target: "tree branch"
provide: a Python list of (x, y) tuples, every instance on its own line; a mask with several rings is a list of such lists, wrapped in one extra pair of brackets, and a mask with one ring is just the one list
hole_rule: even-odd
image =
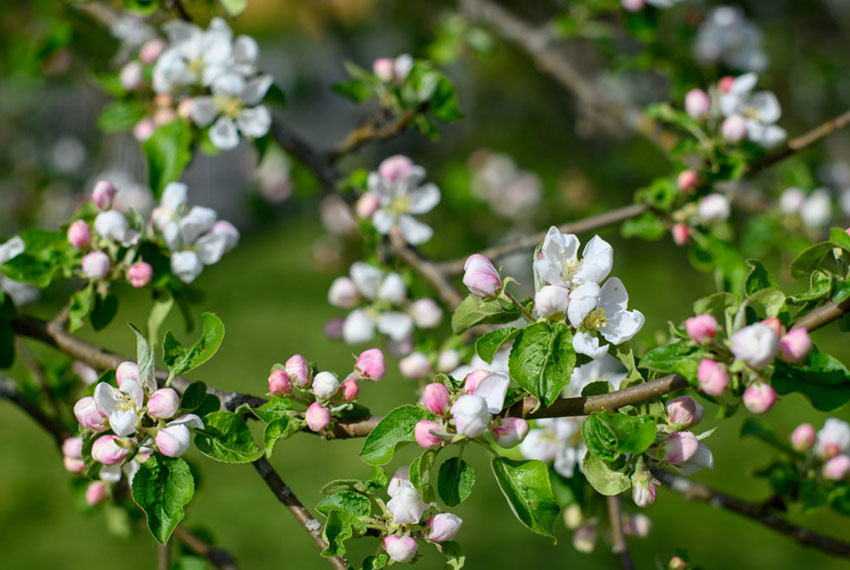
[(237, 564), (228, 550), (214, 547), (179, 524), (173, 532), (173, 536), (179, 540), (195, 553), (209, 561), (214, 567), (220, 570), (238, 570)]
[(351, 131), (342, 143), (334, 150), (329, 153), (329, 159), (333, 161), (353, 152), (369, 142), (389, 140), (402, 134), (415, 116), (414, 111), (406, 111), (387, 124), (382, 122), (380, 117), (373, 118)]
[(18, 392), (15, 382), (12, 379), (0, 374), (0, 398), (4, 398), (16, 405), (52, 435), (57, 446), (61, 446), (64, 440), (70, 435), (66, 429), (55, 419), (49, 416)]
[(659, 470), (654, 472), (654, 476), (663, 484), (674, 492), (680, 494), (688, 500), (696, 500), (704, 502), (716, 508), (722, 508), (738, 514), (760, 523), (785, 535), (803, 545), (813, 547), (826, 553), (845, 558), (850, 558), (850, 544), (836, 539), (819, 534), (809, 529), (794, 524), (767, 511), (762, 504), (750, 503), (715, 490), (709, 487), (668, 471)]
[(612, 537), (612, 552), (617, 557), (620, 567), (624, 570), (634, 570), (635, 566), (631, 557), (628, 544), (623, 525), (623, 512), (621, 499), (620, 495), (606, 496), (607, 504)]

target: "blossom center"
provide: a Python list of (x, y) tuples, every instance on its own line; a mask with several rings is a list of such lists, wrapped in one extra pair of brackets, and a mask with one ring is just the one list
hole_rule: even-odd
[(584, 322), (585, 326), (590, 329), (598, 329), (607, 325), (608, 320), (604, 309), (598, 308), (588, 314)]
[(204, 68), (204, 63), (203, 59), (199, 58), (195, 58), (187, 61), (187, 70), (194, 75), (199, 78), (202, 76)]
[(239, 114), (243, 106), (243, 102), (237, 97), (222, 95), (217, 95), (215, 98), (216, 106), (220, 109), (222, 114), (235, 119)]
[(566, 254), (562, 254), (562, 258), (564, 259), (561, 263), (561, 271), (564, 281), (570, 281), (580, 266), (580, 262), (578, 258), (567, 258)]
[(391, 211), (399, 214), (406, 213), (410, 210), (411, 206), (411, 199), (407, 196), (398, 196), (393, 199), (388, 208)]

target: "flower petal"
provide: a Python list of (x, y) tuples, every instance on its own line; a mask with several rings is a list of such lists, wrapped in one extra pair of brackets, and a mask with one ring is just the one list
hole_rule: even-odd
[(609, 348), (609, 345), (599, 346), (599, 339), (586, 332), (577, 332), (573, 339), (573, 347), (577, 353), (586, 355), (594, 359), (602, 358), (607, 352)]
[(407, 337), (412, 332), (414, 324), (412, 319), (407, 313), (397, 312), (383, 312), (378, 319), (377, 328), (381, 333), (385, 334), (395, 341), (400, 341)]
[(375, 299), (379, 287), (383, 278), (382, 271), (378, 268), (366, 262), (359, 261), (352, 264), (350, 270), (350, 276), (360, 294), (369, 299)]
[(209, 132), (209, 138), (213, 145), (222, 150), (229, 150), (236, 147), (240, 141), (235, 122), (229, 117), (221, 116), (215, 123)]
[(599, 283), (609, 275), (613, 265), (613, 249), (610, 244), (598, 236), (594, 236), (586, 245), (583, 251), (583, 257), (581, 266), (576, 273), (574, 279), (576, 283), (594, 282)]
[(412, 190), (409, 194), (409, 198), (411, 202), (409, 212), (413, 214), (423, 214), (430, 211), (439, 203), (441, 195), (439, 188), (434, 183), (430, 183)]
[(237, 120), (237, 124), (240, 131), (243, 135), (249, 136), (255, 138), (260, 138), (267, 134), (271, 125), (271, 117), (268, 108), (263, 105), (260, 105), (253, 108), (243, 108), (239, 113)]
[(418, 245), (427, 242), (433, 235), (434, 231), (430, 226), (417, 220), (411, 216), (407, 215), (402, 215), (399, 219), (399, 229), (402, 236), (406, 242), (412, 245)]
[(264, 74), (248, 82), (244, 87), (240, 96), (246, 105), (251, 106), (257, 105), (265, 96), (274, 81), (272, 75)]
[(218, 116), (219, 112), (218, 108), (213, 97), (205, 96), (200, 96), (193, 99), (191, 103), (191, 117), (194, 123), (199, 126), (204, 127), (212, 123), (214, 119)]
[(489, 413), (494, 414), (501, 412), (506, 394), (510, 381), (510, 377), (505, 372), (494, 372), (482, 379), (477, 385), (472, 395), (481, 397), (485, 399)]

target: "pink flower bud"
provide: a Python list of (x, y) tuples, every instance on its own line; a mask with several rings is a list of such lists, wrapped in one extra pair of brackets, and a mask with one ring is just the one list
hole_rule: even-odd
[(716, 334), (718, 327), (718, 322), (711, 314), (701, 314), (686, 320), (685, 325), (687, 334), (696, 342), (705, 344), (711, 341)]
[(153, 102), (155, 106), (160, 107), (167, 107), (171, 106), (173, 102), (173, 96), (169, 93), (159, 93), (154, 96)]
[(473, 394), (479, 383), (492, 373), (490, 371), (483, 369), (479, 369), (467, 374), (464, 383), (464, 391), (469, 394)]
[(80, 473), (86, 470), (86, 466), (84, 460), (81, 458), (75, 458), (66, 456), (62, 458), (64, 467), (68, 472), (73, 473)]
[(452, 418), (455, 424), (457, 433), (473, 439), (483, 434), (489, 426), (490, 420), (490, 416), (486, 400), (482, 397), (474, 395), (463, 395), (454, 403), (451, 409)]
[(94, 443), (92, 447), (91, 454), (93, 459), (105, 465), (112, 465), (122, 462), (130, 453), (130, 449), (118, 445), (119, 438), (113, 435), (102, 435)]
[(85, 497), (86, 503), (90, 506), (94, 506), (105, 500), (108, 495), (108, 485), (102, 481), (96, 481), (89, 484), (86, 490)]
[(506, 417), (501, 420), (501, 424), (492, 428), (492, 432), (495, 440), (498, 445), (505, 448), (509, 448), (517, 445), (523, 441), (529, 430), (529, 425), (525, 419), (513, 417)]
[(698, 441), (693, 433), (688, 431), (683, 431), (674, 433), (663, 442), (662, 447), (664, 454), (664, 461), (668, 463), (677, 464), (681, 464), (686, 462), (692, 458), (696, 453), (699, 445)]
[(733, 76), (723, 76), (718, 82), (718, 87), (721, 93), (728, 93), (734, 83), (735, 79)]
[(84, 256), (82, 260), (82, 269), (85, 276), (91, 279), (102, 279), (108, 274), (111, 264), (110, 260), (107, 254), (101, 251), (95, 251)]
[(155, 418), (166, 419), (172, 418), (177, 413), (180, 402), (180, 398), (176, 391), (170, 388), (162, 388), (153, 393), (147, 404), (148, 415)]
[(646, 537), (650, 533), (652, 526), (651, 518), (641, 513), (637, 513), (624, 517), (624, 530), (626, 534), (639, 537)]
[(677, 180), (677, 185), (680, 190), (686, 192), (693, 190), (699, 184), (699, 176), (697, 172), (690, 169), (686, 169), (679, 174)]
[(670, 560), (667, 567), (667, 570), (686, 570), (689, 565), (684, 559), (678, 556), (673, 556)]
[(377, 348), (374, 348), (363, 351), (358, 357), (354, 369), (358, 377), (363, 379), (375, 381), (382, 379), (385, 374), (386, 369), (384, 356), (381, 350)]
[(568, 290), (564, 287), (552, 285), (545, 285), (535, 294), (534, 301), (534, 307), (539, 317), (546, 318), (560, 315), (562, 320), (566, 313), (569, 300)]
[(75, 403), (74, 408), (74, 414), (78, 421), (83, 427), (96, 431), (105, 431), (107, 428), (107, 417), (98, 407), (93, 397), (86, 396), (82, 398)]
[(330, 340), (339, 340), (343, 338), (344, 319), (340, 317), (336, 317), (329, 320), (326, 324), (323, 331), (326, 338)]
[(116, 370), (115, 374), (117, 383), (120, 388), (126, 379), (132, 379), (141, 384), (138, 366), (135, 362), (129, 361), (125, 361), (120, 363)]
[(644, 9), (646, 5), (646, 0), (621, 0), (621, 3), (624, 9), (631, 12), (635, 12), (640, 11)]
[(415, 352), (399, 360), (399, 367), (402, 375), (407, 378), (416, 379), (426, 377), (430, 372), (430, 363), (428, 357), (419, 352)]
[(78, 249), (83, 249), (90, 243), (91, 235), (90, 225), (83, 220), (75, 220), (69, 227), (67, 233), (67, 239), (72, 246)]
[(684, 102), (686, 111), (689, 116), (696, 120), (702, 120), (707, 116), (711, 108), (711, 102), (707, 93), (701, 89), (696, 88), (691, 90), (686, 94)]
[(133, 135), (139, 142), (143, 142), (152, 136), (156, 126), (153, 120), (146, 118), (136, 123), (133, 129)]
[(305, 417), (308, 427), (315, 432), (319, 432), (330, 424), (331, 420), (330, 410), (324, 407), (318, 402), (313, 402), (306, 411)]
[(762, 320), (761, 324), (765, 325), (771, 328), (775, 333), (777, 337), (783, 336), (783, 326), (778, 318), (773, 317)]
[(180, 101), (177, 107), (177, 116), (185, 120), (190, 120), (192, 116), (192, 112), (194, 103), (194, 98), (187, 98)]
[(384, 82), (392, 81), (394, 77), (393, 62), (391, 58), (379, 58), (373, 61), (372, 70), (375, 76), (380, 80)]
[(806, 451), (812, 448), (814, 444), (816, 435), (814, 427), (808, 423), (804, 423), (796, 427), (791, 436), (791, 440), (793, 448), (798, 451)]
[(444, 384), (438, 383), (431, 383), (426, 386), (423, 392), (422, 401), (426, 408), (432, 413), (438, 416), (443, 416), (448, 411), (450, 403), (450, 394), (448, 389)]
[(414, 432), (416, 442), (424, 449), (434, 449), (441, 446), (445, 441), (434, 433), (442, 434), (443, 431), (440, 425), (433, 421), (427, 420), (421, 420), (415, 425)]
[(633, 501), (638, 507), (645, 508), (651, 505), (655, 502), (657, 493), (656, 489), (657, 481), (652, 477), (650, 472), (643, 470), (635, 473), (632, 477), (632, 497)]
[(720, 396), (724, 391), (730, 382), (730, 378), (722, 366), (716, 362), (710, 359), (703, 359), (700, 363), (698, 367), (697, 377), (700, 389), (707, 394), (714, 396)]
[(746, 120), (743, 116), (735, 114), (725, 119), (721, 125), (721, 132), (724, 138), (732, 142), (738, 142), (745, 138), (747, 134), (747, 125)]
[(596, 525), (590, 522), (580, 526), (573, 532), (572, 539), (573, 547), (578, 551), (584, 553), (589, 553), (593, 552), (598, 537)]
[(415, 301), (411, 304), (408, 311), (418, 328), (432, 328), (438, 326), (442, 319), (443, 312), (439, 305), (432, 299), (428, 298), (423, 298)]
[(758, 383), (749, 386), (744, 392), (742, 400), (745, 406), (751, 413), (758, 414), (763, 414), (770, 410), (776, 401), (776, 393), (774, 389), (771, 385), (763, 383)]
[(156, 110), (153, 115), (153, 122), (156, 127), (168, 124), (175, 120), (177, 116), (174, 110), (168, 107), (163, 107)]
[(462, 519), (451, 513), (440, 513), (429, 518), (425, 526), (425, 538), (430, 541), (439, 543), (453, 540), (462, 526)]
[(730, 338), (731, 350), (736, 358), (745, 362), (754, 369), (762, 369), (772, 362), (779, 349), (779, 334), (775, 331), (778, 323), (772, 323), (768, 320), (764, 323), (756, 323), (743, 328), (734, 333)]
[(289, 358), (285, 364), (285, 370), (288, 375), (291, 382), (295, 385), (303, 388), (309, 385), (312, 381), (312, 377), (309, 365), (306, 359), (301, 354), (296, 354)]
[(796, 363), (800, 362), (806, 358), (812, 348), (812, 342), (807, 330), (801, 326), (792, 330), (780, 338), (780, 357), (785, 361), (791, 363)]
[(839, 455), (830, 459), (824, 464), (823, 471), (823, 476), (827, 479), (837, 481), (844, 479), (850, 472), (850, 458), (846, 455)]
[(342, 384), (341, 388), (344, 402), (349, 402), (356, 399), (359, 395), (360, 390), (359, 385), (357, 378), (353, 377), (348, 377)]
[(671, 231), (674, 243), (679, 246), (684, 246), (691, 242), (689, 227), (684, 223), (677, 223), (672, 226)]
[(143, 68), (140, 62), (136, 61), (130, 61), (122, 68), (119, 74), (119, 80), (121, 85), (125, 90), (132, 91), (138, 89), (142, 84), (144, 79), (143, 72)]
[(366, 192), (357, 200), (355, 207), (355, 211), (358, 217), (362, 219), (369, 219), (380, 206), (380, 200), (376, 194), (372, 192)]
[(459, 351), (452, 349), (446, 349), (439, 353), (437, 361), (437, 371), (444, 373), (449, 373), (459, 367), (461, 363)]
[(290, 393), (292, 389), (292, 385), (289, 376), (284, 369), (274, 369), (268, 377), (269, 392), (277, 396), (285, 395)]
[(465, 261), (463, 282), (469, 289), (472, 294), (481, 297), (495, 297), (502, 288), (502, 284), (499, 273), (492, 263), (485, 256), (478, 254), (473, 254)]
[(82, 450), (83, 442), (80, 436), (66, 438), (63, 442), (62, 447), (62, 452), (65, 457), (76, 458), (80, 458), (82, 455)]
[(690, 427), (697, 424), (701, 420), (704, 413), (704, 408), (688, 396), (681, 396), (670, 401), (667, 405), (667, 412), (671, 424), (675, 424), (684, 427)]
[(383, 160), (379, 166), (378, 171), (381, 177), (390, 182), (394, 182), (408, 175), (414, 167), (413, 161), (408, 157), (401, 155), (394, 155)]
[(151, 265), (145, 262), (137, 262), (129, 267), (127, 274), (127, 279), (134, 288), (144, 288), (150, 281), (153, 274), (153, 269)]
[(155, 438), (155, 443), (160, 452), (164, 455), (170, 457), (179, 457), (186, 453), (190, 445), (191, 439), (191, 435), (187, 426), (183, 424), (176, 424), (160, 429)]
[(92, 199), (99, 210), (108, 210), (111, 206), (113, 200), (116, 194), (116, 189), (108, 180), (101, 180), (96, 183), (92, 192)]
[(384, 539), (383, 546), (392, 561), (402, 563), (410, 562), (416, 554), (418, 546), (417, 542), (412, 537), (406, 536), (389, 535)]
[(143, 44), (139, 52), (139, 59), (146, 64), (154, 63), (165, 50), (167, 48), (167, 44), (160, 38), (156, 38), (151, 40), (150, 40)]

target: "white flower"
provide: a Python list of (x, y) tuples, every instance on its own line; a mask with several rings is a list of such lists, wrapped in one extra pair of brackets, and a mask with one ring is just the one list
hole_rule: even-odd
[(123, 380), (121, 387), (117, 389), (104, 382), (97, 384), (94, 394), (94, 399), (98, 407), (108, 418), (111, 429), (117, 436), (124, 437), (129, 436), (136, 431), (136, 423), (139, 418), (140, 411), (144, 403), (144, 394), (141, 384), (131, 378)]
[(613, 386), (614, 390), (618, 390), (622, 381), (628, 375), (620, 361), (606, 353), (603, 357), (592, 361), (581, 366), (575, 368), (571, 377), (568, 385), (563, 392), (563, 397), (578, 397), (586, 386), (594, 382), (607, 381)]
[(481, 380), (477, 385), (472, 395), (485, 399), (487, 410), (490, 414), (496, 414), (502, 411), (507, 390), (510, 383), (510, 378), (508, 374), (503, 372), (493, 372)]
[(490, 415), (488, 409), (488, 403), (485, 398), (477, 395), (464, 395), (457, 399), (451, 409), (451, 414), (456, 426), (457, 433), (472, 438), (482, 435), (488, 428), (490, 421)]
[(713, 193), (706, 196), (700, 200), (698, 207), (698, 215), (703, 222), (725, 221), (729, 217), (731, 210), (728, 199), (725, 195), (718, 193)]
[(819, 456), (826, 457), (831, 457), (850, 450), (850, 424), (837, 418), (827, 418), (823, 427), (817, 433), (817, 438), (816, 451)]
[(108, 210), (98, 214), (94, 221), (94, 229), (101, 237), (121, 244), (127, 246), (132, 245), (139, 240), (139, 233), (129, 227), (129, 223), (125, 216), (116, 210)]
[(772, 362), (779, 349), (779, 338), (773, 328), (762, 323), (757, 323), (743, 328), (734, 333), (730, 338), (731, 350), (735, 357), (745, 362), (756, 369), (761, 369)]
[[(11, 297), (14, 304), (20, 306), (33, 301), (39, 297), (39, 289), (31, 285), (10, 279), (0, 273), (0, 289)], [(25, 246), (23, 239), (19, 236), (15, 236), (2, 244), (0, 244), (0, 266), (24, 252)]]
[(535, 294), (534, 301), (534, 307), (539, 317), (546, 318), (558, 315), (562, 315), (566, 313), (569, 300), (568, 290), (564, 287), (553, 285), (545, 285)]
[(780, 197), (779, 204), (780, 210), (785, 214), (795, 214), (800, 213), (806, 201), (806, 194), (799, 188), (792, 187), (785, 190)]
[(607, 277), (613, 267), (613, 248), (604, 240), (595, 235), (586, 245), (582, 253), (582, 259), (578, 258), (579, 239), (573, 234), (563, 234), (553, 225), (546, 235), (538, 257), (534, 262), (534, 269), (546, 284), (564, 286), (570, 288), (586, 283), (599, 283)]
[(690, 459), (683, 463), (678, 465), (670, 465), (684, 475), (690, 475), (705, 469), (713, 469), (714, 465), (713, 456), (708, 447), (704, 443), (699, 443), (695, 454)]
[(398, 273), (390, 272), (386, 275), (378, 268), (370, 264), (358, 261), (352, 264), (350, 271), (351, 282), (359, 295), (374, 304), (369, 307), (356, 309), (349, 314), (343, 325), (343, 339), (350, 344), (356, 344), (373, 340), (376, 329), (398, 343), (411, 335), (414, 325), (413, 318), (406, 312), (392, 310), (386, 305), (399, 306), (407, 301), (407, 291), (403, 279)]
[(415, 524), (419, 522), (423, 515), (426, 508), (421, 495), (413, 486), (409, 481), (400, 481), (398, 486), (391, 498), (387, 503), (387, 509), (392, 513), (394, 524)]
[(802, 220), (805, 225), (812, 228), (822, 228), (828, 225), (831, 218), (831, 199), (829, 191), (825, 188), (821, 188), (816, 190), (807, 198), (799, 211)]
[(644, 324), (644, 315), (639, 311), (626, 309), (628, 302), (628, 295), (623, 284), (619, 278), (614, 277), (607, 280), (600, 289), (595, 283), (587, 283), (575, 289), (572, 294), (568, 312), (570, 322), (576, 329), (573, 344), (576, 352), (587, 355), (594, 359), (600, 358), (607, 353), (608, 346), (599, 346), (599, 339), (591, 334), (595, 330), (611, 344), (617, 345), (627, 341), (634, 337)]
[(724, 117), (740, 116), (746, 120), (747, 134), (749, 139), (765, 147), (774, 146), (786, 138), (785, 130), (775, 125), (781, 116), (781, 108), (777, 98), (772, 92), (766, 91), (753, 92), (758, 79), (756, 73), (747, 73), (734, 79), (728, 91), (719, 97), (719, 108)]
[(202, 30), (196, 25), (179, 20), (167, 21), (162, 27), (169, 39), (170, 47), (160, 55), (155, 65), (153, 73), (153, 89), (158, 93), (170, 93), (176, 88), (197, 85), (210, 86), (217, 77), (231, 70), (235, 62), (233, 56), (232, 31), (222, 18), (213, 18), (207, 30)]
[(440, 201), (440, 189), (432, 183), (419, 186), (426, 174), (425, 169), (420, 166), (412, 165), (396, 176), (387, 177), (378, 172), (371, 172), (368, 178), (368, 189), (379, 198), (380, 206), (372, 216), (372, 224), (379, 233), (386, 235), (394, 228), (398, 228), (403, 239), (410, 244), (417, 245), (427, 241), (433, 236), (433, 229), (412, 216), (426, 213), (433, 209)]
[(332, 372), (319, 372), (314, 379), (311, 387), (313, 392), (317, 397), (325, 400), (329, 399), (335, 395), (339, 389), (340, 385), (339, 379)]
[(573, 476), (576, 466), (580, 468), (582, 460), (587, 450), (581, 438), (581, 418), (558, 418), (538, 420), (536, 426), (530, 430), (527, 436), (519, 445), (520, 454), (527, 459), (536, 459), (547, 463), (554, 462), (554, 469), (563, 476), (569, 478)]
[(358, 344), (367, 342), (373, 339), (375, 334), (376, 325), (373, 319), (362, 309), (356, 309), (349, 314), (344, 321), (342, 335), (346, 343), (351, 344)]
[(767, 68), (768, 60), (763, 47), (762, 33), (754, 23), (746, 19), (740, 9), (729, 6), (722, 6), (712, 9), (700, 25), (694, 45), (695, 58), (704, 63), (715, 63), (721, 61), (731, 68), (747, 71), (759, 72)]
[(209, 132), (210, 141), (219, 149), (228, 150), (238, 146), (240, 133), (244, 136), (259, 138), (268, 133), (271, 123), (271, 116), (267, 107), (259, 104), (274, 81), (270, 75), (261, 75), (248, 81), (237, 73), (227, 73), (216, 78), (211, 87), (212, 96), (199, 96), (192, 99), (191, 117), (198, 126), (205, 127), (215, 122)]

